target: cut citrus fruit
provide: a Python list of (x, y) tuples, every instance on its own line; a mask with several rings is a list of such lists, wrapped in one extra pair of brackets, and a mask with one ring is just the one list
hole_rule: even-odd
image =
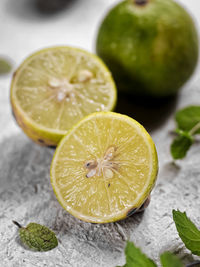
[(70, 47), (55, 47), (42, 50), (29, 57), (25, 60), (14, 74), (11, 89), (11, 102), (14, 115), (18, 123), (27, 135), (36, 142), (45, 145), (56, 145), (71, 127), (81, 119), (92, 112), (113, 110), (116, 102), (116, 89), (111, 75), (109, 71), (102, 61), (96, 56), (83, 50)]
[(127, 217), (139, 209), (148, 197), (155, 183), (158, 169), (158, 163), (156, 149), (151, 137), (139, 123), (127, 116), (111, 112), (100, 112), (89, 115), (72, 128), (62, 140), (56, 150), (51, 166), (51, 182), (55, 193), (61, 205), (70, 213), (76, 217), (85, 221), (95, 223), (104, 223), (116, 221)]

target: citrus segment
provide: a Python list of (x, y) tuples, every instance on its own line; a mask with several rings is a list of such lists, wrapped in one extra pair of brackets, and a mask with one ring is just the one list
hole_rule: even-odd
[(125, 218), (133, 209), (137, 210), (145, 201), (149, 195), (154, 185), (156, 179), (158, 167), (156, 150), (153, 142), (151, 138), (144, 128), (137, 122), (127, 116), (109, 112), (98, 112), (90, 115), (82, 120), (75, 126), (71, 130), (62, 140), (56, 150), (51, 167), (51, 182), (56, 195), (59, 201), (64, 208), (73, 215), (85, 221), (96, 223), (103, 223), (115, 221)]
[[(94, 55), (82, 50), (69, 47), (55, 47), (42, 50), (34, 54), (24, 61), (14, 75), (11, 88), (11, 101), (14, 113), (17, 120), (20, 125), (28, 135), (36, 141), (41, 138), (48, 145), (57, 144), (60, 139), (72, 126), (75, 123), (85, 116), (93, 112), (100, 111), (107, 111), (113, 109), (116, 101), (116, 90), (110, 73), (100, 59)], [(27, 127), (23, 127), (24, 123)]]

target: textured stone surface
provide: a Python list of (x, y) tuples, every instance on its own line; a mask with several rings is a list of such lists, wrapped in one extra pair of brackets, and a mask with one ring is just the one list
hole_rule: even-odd
[[(76, 219), (61, 208), (54, 195), (49, 180), (49, 167), (54, 152), (52, 149), (40, 147), (28, 139), (16, 125), (11, 115), (9, 100), (9, 87), (11, 76), (0, 76), (0, 149), (1, 153), (0, 168), (0, 266), (4, 267), (17, 266), (23, 267), (66, 266), (94, 267), (98, 266), (107, 267), (119, 265), (124, 263), (124, 257), (123, 250), (126, 238), (131, 240), (152, 258), (158, 262), (159, 254), (165, 250), (170, 250), (175, 252), (187, 262), (193, 258), (185, 247), (178, 236), (172, 219), (171, 212), (174, 207), (186, 211), (193, 221), (200, 227), (200, 216), (199, 212), (200, 200), (200, 144), (198, 140), (183, 161), (174, 164), (169, 153), (169, 147), (173, 137), (170, 132), (174, 129), (173, 113), (176, 109), (191, 104), (200, 104), (200, 68), (198, 68), (192, 79), (183, 89), (179, 96), (168, 103), (162, 103), (159, 107), (144, 108), (132, 99), (121, 96), (117, 111), (128, 114), (144, 123), (152, 135), (158, 150), (160, 165), (160, 170), (157, 184), (152, 194), (152, 198), (149, 208), (142, 214), (136, 215), (117, 223), (98, 225), (83, 222)], [(0, 53), (10, 56), (17, 65), (31, 52), (45, 46), (64, 44), (79, 46), (92, 51), (95, 33), (102, 16), (114, 0), (74, 0), (66, 10), (53, 16), (38, 14), (33, 8), (30, 0), (1, 0), (0, 5)], [(29, 251), (22, 247), (17, 237), (17, 229), (12, 223), (13, 219), (25, 225), (31, 222), (41, 223), (53, 229), (59, 238), (60, 242), (59, 246), (54, 250), (42, 253)], [(198, 26), (200, 23), (200, 7), (199, 0), (182, 1), (196, 17)]]

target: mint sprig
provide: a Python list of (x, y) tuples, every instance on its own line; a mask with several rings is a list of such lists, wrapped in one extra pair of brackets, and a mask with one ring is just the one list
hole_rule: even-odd
[(200, 231), (195, 225), (187, 216), (185, 212), (183, 212), (183, 213), (179, 211), (173, 210), (173, 218), (176, 225), (176, 227), (180, 237), (184, 243), (187, 248), (194, 254), (200, 256)]
[(171, 145), (171, 154), (174, 159), (183, 159), (186, 155), (191, 146), (194, 142), (194, 137), (196, 134), (200, 134), (200, 106), (190, 106), (178, 111), (175, 116), (175, 119), (178, 127), (176, 131), (178, 135), (174, 140)]
[(171, 153), (174, 159), (182, 159), (186, 156), (187, 152), (193, 143), (194, 142), (194, 138), (187, 132), (179, 131), (178, 136), (176, 137), (171, 145)]
[(160, 260), (163, 267), (184, 267), (184, 266), (180, 260), (173, 254), (170, 252), (165, 252), (160, 256)]
[(135, 247), (135, 246), (132, 242), (128, 241), (127, 240), (127, 244), (125, 250), (126, 260), (126, 264), (122, 267), (156, 267), (157, 265), (150, 259), (144, 254), (143, 254), (139, 248)]
[[(187, 107), (182, 109), (177, 112), (175, 116), (175, 119), (177, 123), (178, 128), (184, 131), (190, 132), (197, 124), (200, 124), (200, 111), (200, 106), (189, 106)], [(200, 125), (199, 125), (198, 129), (192, 132), (195, 134), (200, 134)]]
[[(126, 260), (126, 264), (122, 267), (157, 267), (157, 266), (153, 260), (149, 259), (146, 255), (142, 253), (140, 249), (135, 246), (133, 242), (128, 241), (125, 250)], [(184, 266), (178, 258), (173, 254), (169, 252), (164, 252), (160, 257), (161, 262), (163, 267), (184, 267)]]
[(54, 248), (58, 245), (58, 241), (56, 237), (55, 233), (45, 226), (35, 223), (29, 223), (26, 227), (22, 227), (18, 222), (14, 221), (12, 222), (19, 227), (19, 233), (21, 241), (23, 244), (33, 250), (40, 251), (46, 251), (50, 250)]
[[(187, 248), (194, 254), (200, 256), (200, 232), (195, 225), (187, 216), (185, 212), (181, 212), (179, 211), (173, 210), (173, 219), (180, 237), (184, 243)], [(126, 260), (126, 264), (122, 267), (155, 267), (157, 266), (154, 261), (150, 259), (144, 254), (143, 254), (141, 250), (135, 246), (132, 242), (128, 241), (125, 250)], [(160, 255), (160, 260), (163, 267), (185, 267), (182, 263), (179, 258), (170, 252), (167, 251)], [(187, 267), (200, 266), (200, 261), (195, 261), (185, 266)]]

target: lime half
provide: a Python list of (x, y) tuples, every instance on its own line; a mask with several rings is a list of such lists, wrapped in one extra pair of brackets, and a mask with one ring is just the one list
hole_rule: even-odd
[(96, 56), (83, 50), (70, 47), (55, 47), (42, 50), (28, 57), (21, 65), (14, 74), (11, 86), (11, 102), (15, 118), (20, 126), (28, 136), (36, 142), (45, 145), (56, 145), (72, 126), (85, 116), (93, 112), (113, 110), (116, 102), (116, 88), (111, 75), (109, 71), (101, 60)]
[(158, 169), (158, 161), (155, 146), (150, 136), (140, 124), (131, 118), (127, 116), (111, 112), (100, 112), (89, 115), (72, 128), (62, 140), (56, 150), (51, 166), (51, 182), (55, 193), (60, 203), (69, 213), (82, 220), (94, 223), (104, 223), (111, 222), (123, 219), (137, 211), (147, 199), (155, 183)]

